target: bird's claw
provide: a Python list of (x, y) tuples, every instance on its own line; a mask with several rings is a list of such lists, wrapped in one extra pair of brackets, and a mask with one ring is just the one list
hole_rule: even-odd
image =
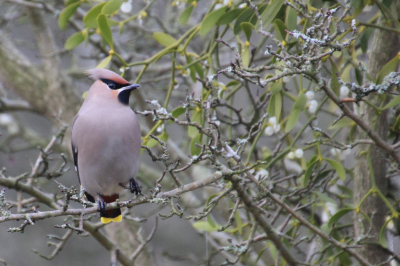
[(132, 178), (129, 183), (129, 188), (131, 193), (135, 193), (136, 195), (136, 196), (140, 194), (141, 194), (141, 189), (137, 181), (133, 178)]
[(141, 194), (141, 189), (137, 181), (133, 178), (129, 180), (129, 186), (126, 186), (121, 183), (118, 184), (125, 189), (129, 189), (131, 193), (135, 193), (136, 195), (136, 196), (140, 194)]
[(107, 209), (106, 205), (107, 205), (105, 201), (102, 198), (100, 194), (98, 196), (98, 205), (100, 213), (101, 214), (103, 214)]

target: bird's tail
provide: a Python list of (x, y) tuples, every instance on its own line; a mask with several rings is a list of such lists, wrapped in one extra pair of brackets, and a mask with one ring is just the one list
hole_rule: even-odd
[[(101, 222), (105, 224), (112, 222), (119, 222), (122, 220), (122, 216), (120, 208), (116, 208), (118, 209), (113, 209), (102, 211), (100, 212)], [(101, 195), (102, 199), (107, 203), (111, 203), (116, 201), (119, 197), (119, 195), (115, 194), (114, 195), (108, 196)]]

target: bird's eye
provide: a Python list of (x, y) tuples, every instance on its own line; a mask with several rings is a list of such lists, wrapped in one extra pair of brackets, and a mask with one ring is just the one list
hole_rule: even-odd
[(113, 90), (114, 89), (116, 88), (116, 84), (114, 82), (110, 82), (108, 85), (109, 88)]

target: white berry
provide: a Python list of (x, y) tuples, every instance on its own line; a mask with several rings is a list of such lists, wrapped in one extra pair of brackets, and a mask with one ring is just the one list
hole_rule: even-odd
[(279, 132), (281, 128), (280, 124), (276, 124), (278, 125), (274, 125), (273, 128), (274, 133), (278, 133)]
[(302, 158), (304, 154), (304, 151), (301, 149), (297, 149), (294, 153), (295, 157), (298, 158)]
[(274, 133), (274, 131), (272, 127), (271, 126), (267, 126), (269, 127), (266, 127), (264, 133), (268, 136), (272, 136)]
[(120, 8), (123, 13), (127, 13), (131, 12), (132, 8), (132, 6), (131, 2), (126, 2), (122, 3), (122, 4)]
[(271, 126), (275, 126), (277, 124), (277, 120), (276, 117), (270, 117), (268, 121)]
[(307, 91), (305, 95), (306, 95), (307, 99), (310, 100), (314, 99), (314, 92), (312, 91)]
[(341, 86), (340, 91), (340, 95), (341, 97), (345, 97), (348, 96), (349, 92), (349, 89), (345, 86)]

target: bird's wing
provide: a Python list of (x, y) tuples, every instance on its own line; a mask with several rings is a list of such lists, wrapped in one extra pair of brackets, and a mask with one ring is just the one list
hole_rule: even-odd
[[(73, 156), (75, 168), (76, 171), (78, 176), (79, 183), (81, 183), (79, 175), (78, 162), (78, 150), (76, 146), (74, 145), (74, 141), (72, 137), (71, 138), (71, 144)], [(73, 128), (76, 121), (78, 117), (78, 114), (74, 119), (73, 123), (72, 124), (71, 131), (73, 131)]]
[[(74, 161), (75, 169), (76, 170), (79, 182), (81, 185), (80, 175), (79, 177), (78, 159), (78, 150), (76, 146), (74, 144), (73, 135), (72, 133), (71, 140), (71, 144), (73, 156)], [(95, 201), (94, 197), (89, 194), (85, 191), (85, 195), (87, 199), (88, 200), (94, 203)], [(74, 119), (73, 123), (72, 124), (71, 131), (73, 131), (73, 128), (75, 123), (78, 118), (78, 114)]]

